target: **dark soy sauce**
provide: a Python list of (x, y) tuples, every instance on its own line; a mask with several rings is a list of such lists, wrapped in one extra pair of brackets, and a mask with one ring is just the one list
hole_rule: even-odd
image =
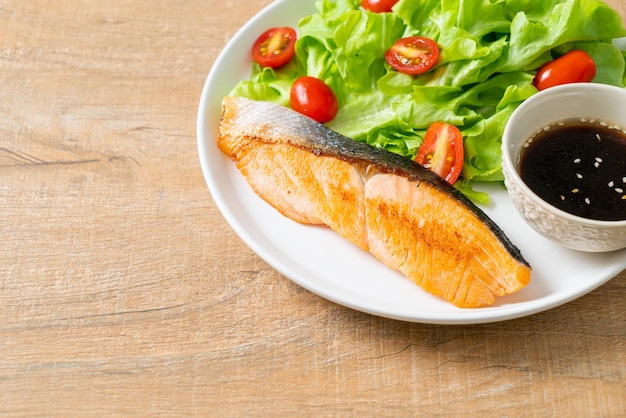
[(579, 119), (570, 119), (549, 126), (541, 130), (525, 144), (521, 152), (519, 169), (521, 177), (528, 187), (544, 200), (557, 208), (575, 215), (591, 219), (609, 221), (626, 220), (626, 134), (623, 129), (602, 122)]

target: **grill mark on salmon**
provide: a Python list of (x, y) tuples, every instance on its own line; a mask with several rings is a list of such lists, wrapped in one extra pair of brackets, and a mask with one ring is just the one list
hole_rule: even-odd
[(303, 224), (324, 224), (364, 250), (368, 251), (388, 266), (399, 271), (427, 291), (443, 298), (460, 307), (478, 307), (492, 304), (497, 297), (514, 292), (529, 284), (531, 268), (520, 252), (494, 222), (464, 195), (435, 174), (405, 157), (355, 141), (325, 127), (309, 118), (280, 105), (241, 98), (224, 97), (218, 135), (218, 147), (236, 162), (237, 166), (256, 193), (285, 216)]

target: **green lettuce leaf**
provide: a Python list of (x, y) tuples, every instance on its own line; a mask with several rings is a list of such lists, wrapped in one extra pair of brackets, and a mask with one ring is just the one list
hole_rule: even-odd
[[(275, 70), (253, 65), (250, 79), (240, 82), (229, 94), (274, 102), (288, 107), (291, 84), (298, 76), (309, 75), (323, 79), (336, 93), (340, 106), (338, 114), (327, 126), (349, 137), (411, 158), (415, 156), (428, 126), (437, 120), (456, 125), (464, 135), (465, 163), (461, 180), (454, 185), (476, 202), (487, 203), (489, 197), (472, 189), (472, 183), (478, 181), (502, 182), (500, 144), (504, 128), (512, 112), (525, 100), (537, 92), (532, 83), (534, 75), (541, 65), (573, 49), (583, 49), (593, 57), (598, 69), (595, 82), (625, 87), (626, 79), (626, 53), (612, 45), (612, 39), (626, 36), (626, 30), (619, 14), (599, 0), (427, 0), (400, 0), (391, 13), (376, 14), (362, 9), (359, 0), (321, 0), (316, 3), (317, 13), (303, 18), (298, 25), (299, 38), (296, 45), (296, 58), (287, 65)], [(427, 36), (435, 40), (441, 49), (440, 59), (433, 70), (420, 76), (409, 76), (393, 70), (384, 59), (385, 52), (397, 39), (413, 35)]]

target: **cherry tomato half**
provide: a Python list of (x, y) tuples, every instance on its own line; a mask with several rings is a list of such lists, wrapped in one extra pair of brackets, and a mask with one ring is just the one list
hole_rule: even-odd
[(452, 125), (441, 122), (435, 122), (428, 128), (423, 142), (416, 156), (415, 161), (426, 168), (434, 172), (451, 184), (457, 180), (462, 170), (464, 159), (463, 137), (459, 129)]
[(386, 60), (393, 68), (402, 73), (416, 75), (424, 73), (431, 69), (436, 63), (439, 57), (439, 49), (435, 41), (429, 38), (418, 36), (414, 36), (400, 39), (387, 51), (385, 56)]
[(391, 12), (392, 7), (400, 0), (362, 0), (361, 5), (364, 9), (368, 10), (375, 13), (380, 13)]
[(317, 78), (308, 76), (302, 76), (293, 83), (290, 93), (290, 104), (293, 109), (321, 123), (327, 122), (333, 119), (336, 115), (338, 111), (338, 101), (332, 89), (323, 81)]
[(557, 85), (580, 82), (591, 82), (594, 78), (596, 74), (596, 66), (593, 60), (585, 51), (579, 50), (573, 50), (558, 58), (543, 65), (538, 71), (533, 81), (533, 83), (538, 90), (543, 90)]
[(253, 59), (259, 64), (264, 67), (277, 68), (289, 62), (293, 56), (295, 51), (295, 45), (297, 37), (295, 30), (289, 27), (280, 27), (276, 28), (272, 28), (264, 32), (255, 42), (252, 49)]

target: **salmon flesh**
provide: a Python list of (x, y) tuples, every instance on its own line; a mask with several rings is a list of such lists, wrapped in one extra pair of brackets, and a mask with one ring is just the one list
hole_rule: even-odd
[(276, 104), (229, 96), (224, 98), (218, 136), (218, 147), (233, 160), (254, 191), (283, 215), (300, 223), (326, 225), (388, 266), (399, 271), (426, 291), (443, 298), (460, 307), (480, 307), (492, 304), (497, 297), (517, 291), (527, 285), (530, 279), (531, 268), (519, 251), (492, 220), (460, 192), (435, 174), (407, 158), (348, 138), (297, 112)]

